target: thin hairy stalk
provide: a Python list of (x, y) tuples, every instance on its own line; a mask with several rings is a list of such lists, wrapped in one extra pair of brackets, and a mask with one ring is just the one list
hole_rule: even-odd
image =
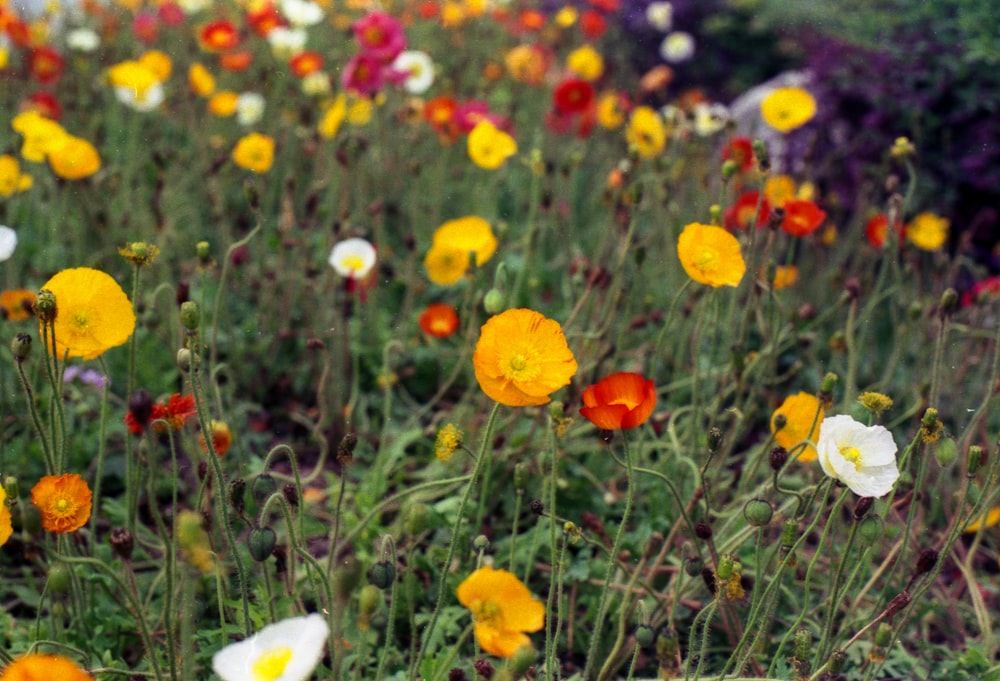
[(56, 473), (55, 464), (51, 445), (42, 423), (35, 403), (34, 392), (24, 370), (23, 361), (15, 360), (16, 372), (21, 386), (25, 393), (27, 406), (45, 462), (47, 474), (51, 475)]
[[(393, 579), (389, 596), (389, 606), (388, 617), (384, 636), (385, 644), (379, 657), (379, 661), (374, 679), (385, 679), (384, 671), (390, 652), (394, 649), (391, 644), (394, 640), (394, 628), (398, 598), (398, 579)], [(383, 538), (382, 551), (382, 559), (385, 560), (388, 552), (388, 560), (394, 568), (398, 563), (395, 544), (391, 536), (387, 535)], [(385, 549), (388, 544), (388, 550)]]
[(226, 291), (229, 271), (233, 260), (232, 255), (238, 249), (246, 245), (261, 231), (263, 226), (262, 217), (259, 210), (255, 209), (254, 211), (258, 219), (256, 226), (242, 239), (230, 245), (224, 256), (213, 306), (209, 350), (209, 366), (215, 367), (217, 359), (217, 348), (218, 326), (223, 297)]
[(90, 535), (96, 542), (96, 522), (100, 514), (101, 491), (103, 476), (103, 469), (106, 450), (106, 430), (109, 390), (109, 373), (103, 355), (98, 357), (102, 373), (106, 378), (102, 389), (101, 406), (98, 426), (99, 430), (98, 438), (98, 447), (96, 457), (96, 467), (92, 495), (92, 507), (96, 512), (91, 514), (90, 523)]

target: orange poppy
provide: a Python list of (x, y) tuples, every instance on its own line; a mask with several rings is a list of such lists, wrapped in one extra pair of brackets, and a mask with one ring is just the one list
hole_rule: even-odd
[(44, 476), (31, 490), (32, 503), (41, 511), (43, 528), (49, 532), (64, 533), (76, 531), (86, 524), (90, 517), (92, 497), (92, 491), (79, 474), (64, 474), (60, 476)]
[(459, 323), (458, 315), (454, 307), (445, 303), (433, 303), (428, 306), (419, 317), (419, 323), (424, 333), (437, 338), (447, 338), (457, 330)]
[[(231, 447), (232, 441), (232, 436), (230, 428), (225, 422), (216, 420), (211, 420), (209, 424), (212, 440), (212, 448), (215, 454), (220, 457), (225, 455)], [(199, 435), (199, 442), (202, 452), (207, 454), (209, 450), (203, 433)]]
[(299, 78), (304, 78), (309, 75), (318, 71), (323, 68), (324, 62), (322, 55), (314, 51), (303, 51), (291, 58), (289, 62), (289, 66), (293, 74)]
[(232, 22), (225, 20), (217, 20), (204, 25), (198, 35), (199, 43), (203, 50), (214, 52), (220, 52), (233, 49), (239, 45), (241, 41), (238, 31)]
[(629, 372), (620, 372), (611, 375), (586, 388), (582, 395), (584, 404), (579, 413), (596, 426), (604, 430), (629, 429), (637, 427), (646, 421), (652, 413), (657, 401), (656, 389), (652, 380), (645, 379), (641, 374)]
[(10, 321), (22, 321), (28, 319), (33, 315), (32, 308), (35, 298), (35, 292), (25, 289), (14, 289), (12, 290), (6, 290), (0, 293), (0, 310), (6, 319)]
[(784, 204), (785, 216), (781, 226), (784, 231), (793, 236), (802, 237), (810, 234), (820, 227), (828, 214), (811, 201), (798, 199), (789, 199)]
[(253, 61), (254, 56), (252, 52), (248, 50), (237, 50), (225, 52), (219, 55), (218, 59), (219, 65), (223, 70), (236, 73), (244, 71), (250, 66)]

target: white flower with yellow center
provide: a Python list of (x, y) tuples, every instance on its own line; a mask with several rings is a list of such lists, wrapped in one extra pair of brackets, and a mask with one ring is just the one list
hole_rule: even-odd
[(402, 85), (408, 93), (416, 95), (422, 94), (427, 91), (433, 82), (435, 74), (433, 62), (429, 55), (421, 51), (411, 50), (401, 52), (392, 64), (392, 69), (407, 75)]
[(254, 92), (244, 92), (239, 95), (237, 99), (236, 110), (236, 115), (238, 123), (243, 126), (251, 126), (257, 123), (263, 115), (266, 103), (264, 97), (258, 93)]
[(376, 262), (376, 250), (370, 242), (361, 238), (350, 238), (337, 243), (333, 248), (329, 257), (329, 263), (340, 276), (351, 279), (359, 280), (365, 278), (374, 266)]
[(328, 634), (328, 626), (323, 616), (315, 613), (307, 616), (287, 619), (268, 626), (249, 638), (226, 647), (216, 653), (212, 661), (213, 670), (224, 681), (305, 681), (312, 673), (322, 656)]
[(317, 4), (308, 0), (283, 0), (281, 3), (281, 12), (292, 26), (300, 27), (316, 25), (323, 19), (324, 15), (323, 9)]
[(662, 58), (669, 63), (679, 63), (691, 59), (695, 52), (695, 42), (693, 36), (687, 32), (679, 31), (675, 31), (666, 35), (661, 44), (659, 51)]
[(821, 423), (817, 446), (818, 459), (825, 473), (843, 483), (861, 497), (880, 497), (890, 492), (899, 475), (896, 460), (897, 446), (890, 432), (882, 426), (867, 426), (846, 415), (825, 418)]

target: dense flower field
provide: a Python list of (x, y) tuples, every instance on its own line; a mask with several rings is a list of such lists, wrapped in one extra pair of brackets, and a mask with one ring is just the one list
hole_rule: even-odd
[[(227, 681), (541, 679), (1000, 679), (997, 611), (1000, 340), (1000, 284), (982, 250), (989, 210), (948, 200), (979, 184), (963, 178), (953, 194), (919, 128), (884, 104), (865, 148), (844, 146), (846, 89), (835, 79), (863, 50), (830, 67), (758, 27), (729, 31), (757, 10), (761, 25), (781, 24), (771, 3), (671, 2), (500, 3), (483, 0), (96, 1), (43, 5), (0, 1), (0, 302), (11, 348), (0, 368), (0, 681), (87, 678)], [(713, 60), (737, 54), (754, 55), (720, 79)], [(767, 82), (731, 99), (758, 69)]]

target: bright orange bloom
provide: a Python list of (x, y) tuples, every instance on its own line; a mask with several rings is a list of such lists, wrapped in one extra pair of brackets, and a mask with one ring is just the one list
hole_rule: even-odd
[(270, 169), (273, 162), (275, 143), (274, 139), (269, 136), (258, 133), (250, 133), (239, 140), (232, 153), (233, 162), (240, 167), (259, 174), (265, 173)]
[(6, 502), (7, 497), (4, 489), (0, 485), (0, 546), (6, 543), (9, 539), (13, 532), (12, 519), (10, 508)]
[[(889, 224), (887, 215), (883, 214), (878, 214), (870, 219), (865, 226), (865, 235), (870, 244), (881, 249), (884, 245), (887, 237)], [(895, 227), (895, 231), (897, 235), (897, 241), (900, 243), (905, 236), (905, 226), (897, 220)]]
[(559, 324), (537, 312), (527, 309), (510, 309), (492, 317), (483, 325), (473, 358), (476, 377), (483, 391), (495, 401), (508, 406), (544, 405), (550, 401), (549, 395), (569, 383), (577, 369), (577, 364)]
[(774, 291), (782, 290), (791, 286), (798, 280), (798, 268), (793, 265), (778, 265), (775, 270), (774, 277), (772, 281), (772, 286)]
[(6, 666), (0, 677), (0, 681), (50, 681), (54, 679), (61, 681), (94, 681), (91, 676), (68, 658), (59, 655), (49, 654), (32, 653), (21, 657)]
[(241, 72), (246, 70), (252, 64), (254, 57), (253, 52), (246, 50), (236, 50), (234, 51), (228, 51), (219, 55), (218, 58), (219, 66), (223, 69), (230, 72)]
[[(182, 396), (178, 393), (173, 393), (167, 404), (154, 406), (151, 421), (167, 421), (171, 430), (176, 431), (180, 430), (188, 419), (197, 413), (195, 400), (192, 395)], [(162, 425), (154, 423), (154, 429), (160, 431), (164, 429)]]
[(522, 29), (530, 31), (537, 31), (544, 27), (546, 23), (546, 18), (545, 14), (537, 10), (525, 9), (519, 13), (518, 20)]
[(35, 298), (35, 292), (25, 289), (14, 289), (12, 290), (6, 290), (0, 293), (0, 310), (5, 318), (10, 321), (22, 321), (28, 319), (33, 316), (32, 308)]
[(420, 314), (419, 323), (424, 333), (437, 338), (445, 338), (450, 336), (457, 330), (459, 323), (458, 315), (454, 307), (445, 303), (432, 303)]
[(797, 199), (791, 199), (784, 202), (785, 217), (781, 225), (782, 230), (793, 236), (800, 237), (806, 236), (818, 229), (826, 218), (827, 214), (812, 201)]
[[(215, 454), (220, 457), (225, 455), (231, 447), (232, 441), (232, 436), (230, 428), (224, 421), (212, 420), (209, 423), (212, 439), (212, 448)], [(206, 440), (203, 432), (199, 436), (199, 442), (202, 452), (206, 454), (209, 452)]]
[[(806, 392), (801, 392), (788, 396), (773, 414), (771, 420), (771, 430), (777, 443), (794, 455), (793, 449), (806, 441), (816, 442), (819, 435), (820, 425), (823, 421), (825, 412), (818, 398)], [(808, 462), (817, 460), (817, 452), (813, 445), (807, 445), (798, 456), (799, 461)], [(785, 418), (785, 425), (779, 429), (775, 423), (780, 414)]]
[(47, 158), (52, 171), (61, 178), (71, 180), (83, 179), (97, 172), (101, 166), (101, 159), (95, 147), (87, 140), (67, 134), (47, 152)]
[(492, 655), (509, 658), (520, 648), (531, 643), (530, 638), (523, 632), (536, 632), (544, 626), (545, 608), (543, 603), (532, 596), (529, 590), (514, 574), (504, 570), (496, 570), (490, 567), (483, 567), (470, 574), (458, 587), (456, 593), (459, 602), (472, 612), (476, 640), (485, 652)]
[(620, 372), (611, 375), (586, 388), (582, 395), (584, 404), (579, 413), (596, 426), (604, 430), (631, 429), (637, 427), (646, 421), (652, 413), (657, 401), (656, 389), (653, 381), (645, 379), (641, 374), (629, 372)]
[(299, 78), (303, 78), (322, 69), (324, 64), (323, 56), (317, 52), (313, 51), (303, 51), (291, 58), (289, 62), (289, 66), (293, 74)]
[(32, 503), (41, 511), (43, 528), (49, 532), (64, 533), (76, 531), (86, 524), (90, 517), (91, 509), (92, 493), (86, 482), (77, 474), (64, 474), (60, 476), (44, 476), (31, 490)]
[(236, 27), (230, 22), (226, 20), (217, 20), (203, 26), (198, 35), (199, 43), (203, 50), (214, 52), (221, 52), (233, 49), (239, 45), (241, 40)]

